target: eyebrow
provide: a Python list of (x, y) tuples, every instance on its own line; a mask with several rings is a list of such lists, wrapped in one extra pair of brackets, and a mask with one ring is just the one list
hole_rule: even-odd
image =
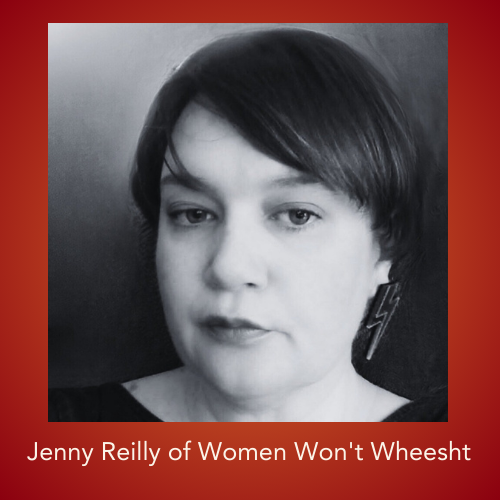
[[(179, 186), (196, 192), (211, 193), (215, 193), (216, 190), (206, 180), (201, 177), (194, 175), (184, 168), (180, 171), (174, 172), (164, 158), (164, 162), (169, 171), (161, 178), (160, 187), (171, 186)], [(317, 177), (306, 172), (297, 171), (297, 174), (274, 178), (267, 183), (266, 187), (272, 188), (274, 187), (281, 188), (294, 187), (304, 185), (323, 184)]]
[(180, 186), (196, 192), (205, 192), (212, 193), (215, 191), (211, 185), (207, 181), (200, 177), (192, 174), (184, 167), (175, 173), (164, 158), (164, 163), (168, 170), (168, 172), (160, 179), (160, 188), (167, 186)]
[(285, 176), (274, 179), (268, 184), (273, 187), (294, 187), (300, 185), (323, 184), (320, 179), (312, 174), (305, 172), (297, 171), (297, 173), (293, 175), (289, 176)]

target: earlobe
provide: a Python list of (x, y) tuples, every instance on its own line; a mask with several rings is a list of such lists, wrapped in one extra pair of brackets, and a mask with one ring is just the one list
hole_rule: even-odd
[(389, 275), (392, 264), (392, 262), (388, 260), (379, 260), (375, 265), (373, 276), (373, 280), (372, 287), (370, 293), (370, 298), (374, 297), (380, 285), (384, 284), (389, 282)]

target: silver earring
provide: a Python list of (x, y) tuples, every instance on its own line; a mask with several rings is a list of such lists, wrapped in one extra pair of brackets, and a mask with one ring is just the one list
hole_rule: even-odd
[(396, 309), (400, 299), (398, 294), (399, 286), (399, 282), (383, 284), (379, 286), (369, 315), (364, 326), (369, 330), (374, 329), (369, 345), (366, 356), (367, 361), (371, 359), (379, 343), (382, 336)]

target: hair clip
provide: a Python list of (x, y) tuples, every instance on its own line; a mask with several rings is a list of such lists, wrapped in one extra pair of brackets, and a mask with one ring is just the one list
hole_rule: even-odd
[(370, 330), (375, 327), (373, 332), (366, 356), (367, 361), (371, 359), (394, 313), (399, 302), (400, 298), (398, 294), (399, 283), (388, 283), (379, 286), (369, 315), (365, 324), (366, 328)]

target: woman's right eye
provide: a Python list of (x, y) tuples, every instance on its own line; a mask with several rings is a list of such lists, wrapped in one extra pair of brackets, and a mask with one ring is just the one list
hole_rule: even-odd
[(190, 208), (192, 209), (175, 210), (169, 213), (169, 217), (176, 225), (185, 226), (189, 226), (200, 225), (216, 219), (215, 215), (207, 210), (195, 208)]

